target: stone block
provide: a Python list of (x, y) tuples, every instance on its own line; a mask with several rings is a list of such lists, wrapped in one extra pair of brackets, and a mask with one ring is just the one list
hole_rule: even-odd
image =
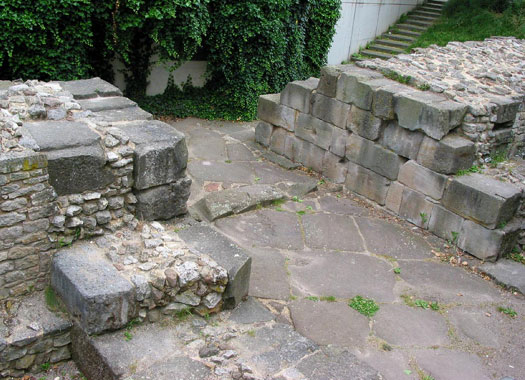
[(397, 179), (398, 174), (400, 167), (404, 162), (404, 160), (396, 154), (373, 142), (356, 135), (357, 134), (351, 134), (348, 139), (346, 149), (346, 156), (350, 161), (369, 169), (391, 180)]
[(458, 238), (458, 247), (478, 258), (487, 261), (496, 261), (504, 254), (511, 251), (515, 244), (519, 234), (519, 229), (509, 230), (507, 231), (498, 229), (494, 230), (488, 229), (470, 220), (465, 220)]
[[(342, 73), (341, 74), (338, 80), (336, 98), (346, 103), (350, 103), (362, 109), (370, 111), (372, 108), (374, 94), (374, 90), (382, 86), (391, 84), (392, 82), (384, 78), (382, 74), (376, 71), (355, 67)], [(376, 82), (371, 82), (376, 79), (381, 80)]]
[(41, 168), (46, 168), (48, 164), (47, 158), (45, 154), (37, 153), (30, 151), (18, 152), (14, 152), (10, 151), (12, 152), (2, 153), (0, 160), (0, 173), (12, 173), (18, 171), (28, 171), (35, 170)]
[(372, 171), (352, 162), (348, 162), (348, 170), (345, 184), (348, 189), (376, 202), (381, 205), (385, 204), (387, 194), (391, 182), (386, 178)]
[(437, 140), (441, 139), (453, 129), (460, 125), (467, 110), (467, 106), (447, 99), (445, 96), (433, 93), (413, 90), (411, 93), (406, 92), (399, 95), (395, 103), (395, 112), (398, 118), (399, 125), (410, 130), (421, 130), (427, 135)]
[(106, 161), (104, 151), (98, 143), (90, 146), (80, 146), (67, 149), (56, 150), (47, 152), (48, 164), (49, 182), (54, 188), (58, 195), (81, 193), (88, 190), (95, 190), (104, 188), (113, 182), (115, 177), (106, 166)]
[(96, 112), (91, 113), (89, 116), (90, 119), (94, 119), (95, 121), (106, 122), (111, 123), (121, 121), (148, 120), (153, 119), (153, 115), (143, 110), (137, 106), (138, 107), (131, 107), (123, 109), (107, 110)]
[(400, 183), (396, 181), (391, 184), (387, 194), (385, 206), (388, 209), (392, 211), (396, 214), (399, 214), (400, 209), (402, 200), (403, 193), (405, 186)]
[(338, 100), (316, 93), (312, 94), (312, 110), (311, 112), (312, 116), (332, 124), (340, 128), (345, 129), (347, 124), (348, 116), (351, 106)]
[(228, 283), (225, 291), (223, 295), (224, 305), (225, 308), (233, 308), (240, 303), (242, 299), (248, 295), (251, 267), (251, 259), (244, 250), (232, 241), (207, 225), (195, 225), (179, 231), (179, 236), (188, 246), (209, 256), (228, 272)]
[(104, 331), (122, 328), (134, 317), (137, 311), (134, 299), (134, 286), (118, 272), (104, 257), (103, 253), (95, 249), (94, 245), (86, 242), (77, 244), (73, 247), (61, 251), (54, 255), (52, 262), (51, 279), (51, 284), (66, 306), (70, 314), (78, 318), (79, 325), (89, 334), (97, 334)]
[(135, 144), (134, 159), (134, 187), (139, 190), (161, 185), (169, 184), (182, 176), (187, 165), (188, 153), (184, 135), (168, 124), (158, 121), (150, 120), (152, 121), (137, 121), (121, 124), (115, 127), (128, 136), (131, 141)]
[(78, 100), (78, 102), (82, 108), (82, 109), (94, 112), (113, 110), (125, 109), (137, 106), (137, 103), (125, 97), (119, 96), (115, 97), (104, 97), (94, 98), (82, 100)]
[(475, 159), (476, 149), (474, 143), (462, 137), (455, 135), (449, 135), (439, 141), (433, 139), (425, 136), (421, 144), (417, 158), (418, 163), (434, 171), (444, 174), (454, 174), (461, 170), (469, 169), (473, 164)]
[(281, 128), (276, 128), (273, 133), (270, 140), (270, 150), (280, 155), (285, 155), (285, 147), (287, 138), (289, 135), (287, 131), (285, 129)]
[(269, 94), (267, 95), (260, 95), (258, 103), (258, 118), (273, 125), (281, 127), (293, 132), (295, 127), (296, 111), (294, 109), (281, 105), (280, 102), (281, 94)]
[(330, 180), (335, 183), (342, 184), (345, 182), (348, 169), (347, 165), (344, 159), (327, 151), (324, 155), (323, 164), (322, 175)]
[(255, 141), (260, 144), (266, 147), (268, 147), (270, 143), (270, 139), (274, 128), (271, 124), (264, 122), (260, 121), (257, 125), (255, 129)]
[(397, 122), (390, 122), (385, 129), (381, 140), (381, 144), (399, 155), (412, 160), (416, 160), (424, 135), (423, 133), (415, 131), (410, 131), (399, 126)]
[(144, 190), (136, 190), (134, 193), (137, 199), (136, 210), (136, 216), (141, 219), (148, 220), (166, 220), (187, 213), (186, 203), (190, 194), (191, 179), (184, 177), (172, 183), (151, 188)]
[(63, 89), (71, 93), (75, 99), (84, 99), (93, 98), (99, 96), (105, 97), (110, 96), (122, 96), (120, 89), (98, 77), (89, 79), (69, 81), (65, 82), (59, 82), (59, 83)]
[(511, 184), (500, 181), (490, 177), (475, 173), (454, 178), (454, 179), (448, 186), (443, 197), (442, 203), (448, 209), (466, 218), (471, 219), (487, 227), (492, 229), (510, 220), (515, 214), (519, 206), (522, 194), (519, 188)]
[(311, 97), (312, 91), (316, 89), (320, 80), (312, 77), (307, 80), (290, 82), (285, 87), (281, 94), (280, 101), (282, 105), (298, 110), (304, 113), (310, 113)]
[(399, 173), (398, 181), (409, 187), (437, 200), (441, 199), (447, 182), (448, 177), (430, 170), (418, 164), (414, 161), (410, 160), (401, 167)]
[(405, 187), (403, 191), (402, 199), (400, 207), (399, 214), (401, 217), (418, 226), (427, 229), (428, 225), (435, 204), (431, 202), (423, 194)]
[(395, 102), (400, 93), (413, 91), (411, 87), (396, 83), (392, 81), (391, 83), (380, 87), (375, 89), (375, 92), (373, 97), (372, 110), (374, 115), (385, 120), (393, 120), (395, 117)]
[(435, 205), (429, 222), (429, 230), (436, 235), (448, 241), (455, 243), (457, 243), (456, 239), (458, 238), (461, 231), (464, 220), (463, 218), (450, 211), (446, 209), (440, 205)]
[(323, 169), (323, 162), (324, 156), (326, 151), (311, 143), (297, 138), (294, 142), (294, 148), (293, 146), (294, 156), (294, 161), (299, 162), (304, 166), (313, 170), (319, 173), (321, 173)]
[(514, 121), (519, 110), (521, 102), (519, 101), (508, 98), (497, 96), (493, 96), (490, 100), (495, 106), (493, 111), (494, 115), (492, 116), (490, 121), (496, 123), (504, 123)]
[(43, 121), (39, 122), (25, 123), (23, 129), (27, 132), (37, 145), (39, 150), (44, 152), (81, 146), (87, 146), (95, 144), (100, 141), (100, 136), (89, 128), (87, 124), (80, 122), (58, 121)]
[(317, 89), (317, 93), (322, 94), (328, 97), (334, 98), (336, 96), (337, 84), (339, 76), (342, 72), (339, 66), (325, 66), (321, 68), (321, 73), (320, 78)]
[(347, 138), (348, 140), (349, 133), (348, 131), (339, 129), (335, 127), (332, 132), (332, 141), (329, 150), (336, 155), (340, 157), (345, 157)]
[(319, 119), (315, 118), (308, 114), (300, 113), (298, 117), (295, 132), (296, 136), (300, 138), (316, 145), (325, 150), (328, 150), (331, 144), (332, 140), (333, 131), (336, 127)]
[(360, 136), (370, 140), (374, 140), (378, 139), (383, 128), (383, 121), (375, 116), (369, 111), (364, 110), (357, 107), (353, 106), (350, 112), (347, 125), (347, 128), (356, 133)]

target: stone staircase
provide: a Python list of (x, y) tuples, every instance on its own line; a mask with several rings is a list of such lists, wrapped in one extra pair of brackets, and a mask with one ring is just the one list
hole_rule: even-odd
[(409, 13), (407, 17), (403, 17), (388, 31), (374, 40), (358, 53), (351, 57), (353, 61), (357, 61), (376, 58), (384, 59), (388, 59), (395, 55), (404, 53), (417, 39), (425, 31), (440, 17), (446, 0), (430, 0)]

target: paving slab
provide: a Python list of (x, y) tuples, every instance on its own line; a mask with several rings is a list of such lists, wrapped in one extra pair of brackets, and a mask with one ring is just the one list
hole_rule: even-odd
[(111, 96), (122, 96), (122, 91), (108, 82), (98, 77), (88, 79), (63, 82), (59, 82), (59, 83), (63, 89), (71, 93), (75, 99), (83, 99), (94, 98), (100, 96), (104, 97)]
[(387, 304), (385, 305), (380, 305), (380, 309), (373, 318), (373, 328), (375, 335), (392, 345), (399, 346), (415, 346), (424, 347), (448, 345), (450, 342), (448, 336), (448, 328), (445, 319), (438, 312), (428, 309), (414, 308), (401, 304)]
[(242, 215), (220, 219), (216, 222), (216, 226), (220, 231), (233, 238), (240, 244), (246, 247), (270, 247), (282, 249), (292, 249), (301, 250), (304, 246), (301, 233), (301, 228), (299, 224), (297, 215), (293, 213), (276, 211), (271, 209), (253, 211)]
[(229, 160), (234, 161), (256, 161), (257, 159), (250, 149), (247, 148), (244, 144), (238, 143), (233, 143), (231, 144), (227, 144), (226, 147)]
[(324, 196), (319, 199), (319, 203), (322, 211), (337, 214), (341, 214), (349, 216), (369, 216), (369, 211), (365, 208), (361, 206), (356, 202), (350, 199), (346, 198), (339, 198), (329, 195), (331, 196)]
[(248, 297), (246, 301), (239, 304), (232, 312), (229, 319), (237, 323), (246, 324), (251, 324), (259, 322), (265, 322), (270, 321), (275, 319), (275, 316), (265, 307), (258, 301), (252, 297)]
[(493, 308), (471, 307), (459, 306), (446, 311), (446, 315), (459, 337), (464, 340), (469, 340), (485, 347), (496, 348), (500, 348), (500, 339), (497, 332), (500, 327), (499, 321), (489, 316)]
[(213, 161), (199, 161), (191, 159), (188, 163), (188, 172), (194, 177), (202, 181), (213, 181), (248, 184), (254, 184), (256, 176), (251, 167), (248, 163), (237, 163), (234, 165), (223, 162)]
[(143, 120), (151, 120), (154, 116), (138, 107), (131, 107), (123, 109), (109, 110), (94, 112), (89, 115), (89, 118), (93, 118), (98, 121), (103, 121), (111, 123), (116, 122), (124, 121)]
[(283, 182), (302, 183), (311, 185), (316, 184), (318, 180), (314, 178), (302, 173), (297, 171), (285, 170), (276, 165), (264, 162), (253, 162), (252, 165), (254, 171), (260, 183), (274, 184), (279, 182)]
[(484, 263), (478, 268), (482, 271), (486, 273), (500, 283), (508, 287), (516, 289), (523, 294), (525, 294), (525, 265), (515, 261), (507, 259), (502, 259), (495, 263)]
[(359, 218), (355, 219), (364, 238), (367, 249), (371, 252), (380, 255), (387, 255), (397, 259), (423, 259), (432, 257), (430, 245), (421, 237), (389, 221), (379, 219)]
[(369, 322), (367, 318), (348, 306), (346, 302), (338, 302), (316, 301), (305, 299), (298, 299), (290, 303), (290, 310), (295, 329), (301, 334), (321, 345), (327, 345), (331, 344), (344, 347), (350, 347), (365, 346), (369, 333)]
[[(367, 349), (359, 349), (359, 348), (352, 350), (358, 359), (365, 362), (374, 368), (380, 371), (386, 380), (395, 380), (399, 379), (410, 380), (420, 380), (419, 375), (411, 368), (409, 355), (404, 351), (395, 349), (388, 351), (380, 350), (374, 347)], [(409, 375), (406, 371), (406, 369), (412, 372)]]
[(290, 296), (290, 286), (288, 282), (288, 275), (285, 267), (286, 263), (284, 255), (275, 249), (249, 248), (246, 253), (252, 258), (252, 263), (250, 281), (249, 295), (256, 297), (271, 299), (287, 300)]
[(392, 302), (395, 298), (393, 292), (395, 281), (391, 265), (380, 259), (367, 255), (333, 251), (303, 251), (295, 255), (289, 262), (288, 267), (291, 277), (291, 284), (295, 294), (306, 296), (334, 296), (338, 298), (351, 298), (357, 295), (374, 299), (378, 302)]
[(190, 136), (191, 142), (190, 148), (192, 157), (205, 160), (224, 161), (229, 159), (226, 151), (226, 143), (220, 134), (204, 129), (193, 129), (187, 134)]
[(78, 102), (84, 110), (88, 110), (94, 112), (129, 108), (137, 106), (137, 103), (125, 97), (119, 96), (114, 97), (101, 97), (89, 99), (82, 100), (78, 100)]
[(446, 263), (405, 261), (400, 263), (401, 271), (400, 277), (413, 288), (418, 297), (430, 297), (434, 301), (447, 302), (470, 303), (493, 302), (497, 300), (500, 295), (495, 286), (489, 282), (474, 274), (468, 272), (462, 268), (454, 267)]
[(359, 252), (364, 250), (364, 244), (355, 223), (353, 219), (344, 215), (340, 215), (316, 213), (317, 214), (309, 214), (302, 216), (302, 224), (304, 229), (306, 246), (315, 249), (325, 249), (349, 251)]

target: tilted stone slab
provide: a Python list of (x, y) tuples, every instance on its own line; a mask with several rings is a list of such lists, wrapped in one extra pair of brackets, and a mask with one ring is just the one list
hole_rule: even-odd
[(275, 187), (270, 185), (258, 184), (209, 193), (197, 202), (194, 206), (199, 215), (209, 221), (213, 221), (219, 218), (228, 216), (234, 214), (238, 214), (254, 208), (258, 205), (266, 205), (276, 200), (285, 199), (285, 194)]
[(184, 177), (166, 185), (162, 185), (143, 190), (135, 190), (134, 193), (137, 198), (136, 213), (137, 218), (145, 220), (166, 220), (187, 213), (187, 201), (190, 195), (191, 179)]
[(128, 280), (121, 276), (111, 263), (104, 258), (103, 253), (99, 252), (92, 243), (84, 242), (59, 252), (53, 256), (51, 274), (51, 284), (53, 288), (63, 301), (70, 313), (77, 318), (80, 325), (88, 334), (97, 334), (104, 331), (122, 328), (135, 316), (136, 311), (134, 287)]
[(508, 229), (503, 230), (499, 229), (488, 229), (467, 219), (463, 224), (458, 240), (458, 247), (478, 258), (487, 261), (496, 261), (506, 253), (511, 251), (515, 245), (519, 234), (518, 228), (512, 230)]
[(251, 268), (251, 258), (247, 255), (245, 251), (232, 241), (209, 226), (200, 224), (192, 226), (179, 231), (179, 237), (194, 249), (208, 255), (220, 265), (228, 271), (228, 283), (223, 298), (225, 308), (234, 308), (248, 293)]
[(112, 122), (126, 121), (143, 120), (149, 120), (153, 119), (153, 115), (145, 111), (138, 107), (130, 107), (128, 108), (95, 112), (94, 112), (89, 116), (97, 121)]
[(325, 66), (321, 68), (321, 73), (320, 78), (317, 89), (317, 93), (322, 94), (328, 97), (334, 98), (336, 95), (337, 87), (337, 83), (340, 75), (342, 71), (340, 66)]
[[(383, 77), (383, 75), (378, 72), (366, 69), (354, 67), (342, 73), (341, 74), (338, 80), (336, 98), (346, 103), (350, 103), (364, 110), (371, 110), (374, 94), (374, 89), (391, 83)], [(380, 82), (374, 83), (369, 83), (367, 82), (375, 79), (380, 79)]]
[(512, 289), (516, 289), (521, 293), (525, 295), (525, 266), (521, 263), (508, 259), (503, 259), (495, 263), (485, 263), (478, 267), (479, 269), (487, 274), (498, 282)]
[(351, 106), (338, 100), (317, 93), (312, 95), (312, 116), (332, 124), (345, 130)]
[(326, 122), (311, 116), (311, 115), (300, 113), (298, 117), (295, 131), (295, 135), (300, 138), (316, 145), (324, 150), (328, 150), (331, 144), (333, 131), (336, 127)]
[(429, 222), (429, 230), (436, 235), (457, 245), (457, 240), (462, 229), (464, 219), (458, 215), (448, 210), (440, 205), (435, 205)]
[(453, 129), (460, 125), (467, 110), (467, 106), (450, 100), (441, 95), (427, 92), (414, 90), (412, 93), (403, 93), (399, 95), (395, 103), (395, 112), (398, 118), (399, 125), (410, 130), (421, 130), (427, 135), (437, 140), (441, 139)]
[(270, 140), (270, 150), (280, 155), (285, 155), (287, 137), (289, 136), (289, 132), (282, 128), (276, 128), (273, 133)]
[(349, 133), (348, 131), (339, 129), (333, 129), (332, 140), (329, 150), (334, 154), (340, 157), (345, 157), (347, 138), (348, 140)]
[(448, 179), (448, 177), (430, 170), (422, 166), (411, 160), (405, 163), (400, 169), (399, 174), (398, 181), (411, 188), (431, 197), (436, 200), (441, 199)]
[(78, 100), (78, 102), (82, 108), (82, 109), (87, 110), (94, 112), (123, 109), (134, 107), (136, 107), (137, 103), (125, 97), (117, 96), (119, 97), (102, 97), (82, 100)]
[(351, 134), (348, 140), (346, 148), (346, 156), (348, 160), (372, 170), (377, 173), (392, 180), (397, 179), (400, 167), (404, 162), (404, 160), (396, 154), (369, 140), (363, 138), (355, 134)]
[(410, 131), (401, 127), (395, 122), (389, 122), (383, 133), (380, 143), (387, 148), (393, 151), (399, 155), (412, 160), (416, 160), (424, 135), (423, 133), (415, 131)]
[(323, 166), (322, 175), (330, 180), (335, 183), (343, 184), (345, 182), (348, 169), (348, 167), (344, 159), (328, 151), (326, 151), (323, 160)]
[(81, 122), (59, 121), (43, 121), (39, 122), (24, 123), (23, 130), (27, 131), (38, 147), (38, 150), (45, 151), (56, 150), (81, 146), (87, 146), (92, 145), (100, 141), (101, 137), (97, 133), (90, 129), (87, 124)]
[(423, 228), (427, 228), (433, 210), (434, 204), (427, 199), (424, 194), (420, 193), (409, 188), (405, 187), (403, 190), (402, 198), (399, 211), (399, 215), (403, 218), (416, 225)]
[(281, 104), (305, 113), (310, 113), (310, 108), (312, 91), (316, 89), (320, 80), (312, 77), (307, 80), (301, 81), (289, 82), (281, 93), (280, 100)]
[[(374, 115), (385, 120), (393, 120), (395, 117), (395, 106), (397, 98), (401, 93), (413, 91), (411, 87), (391, 81), (391, 82), (380, 87), (375, 86), (373, 98), (372, 109)], [(373, 80), (370, 84), (378, 83)], [(382, 84), (386, 82), (378, 82)]]
[(294, 131), (295, 127), (296, 111), (295, 109), (281, 105), (280, 102), (281, 94), (269, 94), (267, 95), (260, 95), (258, 102), (258, 118), (270, 124), (284, 128), (290, 131)]
[(374, 140), (378, 139), (382, 130), (384, 125), (382, 120), (376, 117), (369, 111), (364, 110), (359, 108), (360, 107), (353, 106), (350, 112), (348, 119), (347, 127), (353, 132), (360, 136), (370, 140)]
[(390, 210), (397, 214), (399, 214), (400, 209), (403, 197), (403, 192), (406, 187), (402, 184), (397, 181), (393, 181), (388, 190), (387, 196), (386, 198), (385, 207)]
[(496, 110), (495, 114), (491, 118), (490, 122), (500, 123), (504, 123), (514, 121), (519, 110), (521, 102), (519, 101), (503, 97), (495, 96), (491, 98), (491, 103), (496, 104)]
[(448, 186), (443, 197), (442, 204), (448, 209), (466, 218), (471, 219), (487, 227), (492, 229), (503, 223), (509, 221), (515, 214), (519, 206), (522, 194), (519, 188), (511, 184), (502, 182), (490, 177), (475, 173), (454, 178), (454, 179)]
[(385, 204), (386, 199), (390, 183), (391, 183), (388, 179), (372, 171), (352, 162), (348, 162), (348, 170), (345, 184), (348, 189), (376, 202), (381, 205)]
[(322, 172), (323, 166), (323, 161), (326, 150), (321, 148), (316, 145), (298, 138), (294, 138), (292, 147), (293, 155), (293, 160), (300, 163), (304, 166), (313, 170), (317, 172)]
[(439, 141), (433, 139), (426, 136), (421, 143), (417, 159), (418, 163), (434, 171), (444, 174), (454, 174), (461, 170), (469, 169), (474, 163), (476, 151), (475, 144), (469, 140), (459, 136), (451, 134)]
[(255, 141), (260, 144), (266, 147), (268, 147), (270, 143), (270, 139), (274, 128), (271, 124), (262, 121), (257, 124), (257, 125), (255, 129)]
[(59, 82), (59, 83), (63, 89), (71, 93), (75, 99), (85, 99), (98, 97), (123, 96), (122, 91), (115, 86), (97, 77), (89, 79), (69, 81), (65, 82)]
[(152, 121), (136, 121), (117, 125), (116, 127), (128, 136), (132, 142), (136, 145), (134, 155), (134, 188), (138, 190), (143, 190), (151, 187), (168, 184), (176, 180), (182, 176), (187, 165), (188, 153), (184, 135), (168, 124), (158, 121), (150, 120)]

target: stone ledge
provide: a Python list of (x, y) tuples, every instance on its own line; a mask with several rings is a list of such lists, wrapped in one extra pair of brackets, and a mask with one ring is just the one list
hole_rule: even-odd
[(58, 82), (62, 87), (73, 95), (75, 99), (82, 99), (95, 98), (99, 96), (103, 97), (118, 96), (122, 96), (122, 93), (120, 89), (98, 77), (89, 79), (69, 81), (65, 82)]

